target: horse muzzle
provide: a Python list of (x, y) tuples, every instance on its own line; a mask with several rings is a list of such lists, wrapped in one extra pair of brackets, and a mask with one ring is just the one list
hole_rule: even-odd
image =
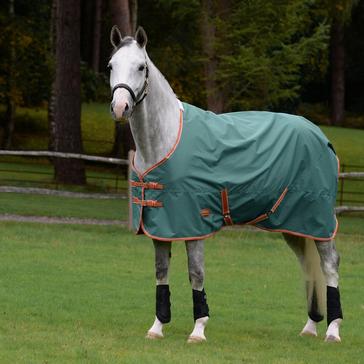
[(127, 118), (131, 115), (134, 103), (133, 103), (127, 90), (120, 88), (116, 90), (115, 91), (113, 95), (113, 99), (110, 105), (110, 111), (114, 120), (119, 121), (123, 118)]
[(131, 114), (130, 109), (128, 102), (120, 102), (116, 103), (114, 100), (110, 105), (110, 111), (114, 120), (119, 121), (123, 118), (128, 118), (130, 115)]

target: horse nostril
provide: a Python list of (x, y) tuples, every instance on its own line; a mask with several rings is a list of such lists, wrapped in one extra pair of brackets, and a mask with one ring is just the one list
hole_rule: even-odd
[(126, 103), (125, 106), (125, 110), (126, 112), (129, 108), (128, 103)]
[(111, 102), (110, 106), (110, 110), (113, 114), (114, 111), (114, 108), (115, 102)]

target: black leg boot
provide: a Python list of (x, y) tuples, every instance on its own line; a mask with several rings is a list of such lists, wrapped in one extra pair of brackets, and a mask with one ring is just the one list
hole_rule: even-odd
[(331, 322), (338, 318), (343, 319), (343, 317), (340, 299), (340, 295), (339, 288), (338, 288), (327, 286), (327, 323), (329, 326)]
[(170, 306), (171, 308), (169, 285), (157, 285), (156, 288), (156, 315), (159, 321), (164, 324), (170, 322), (171, 320), (171, 313)]
[(328, 328), (326, 333), (325, 342), (342, 342), (339, 334), (339, 330), (341, 322), (343, 318), (340, 299), (340, 293), (338, 288), (327, 286), (327, 318)]
[(193, 292), (193, 307), (194, 319), (195, 321), (200, 318), (207, 316), (209, 316), (209, 307), (208, 307), (206, 294), (204, 289), (201, 291), (196, 290), (192, 290)]

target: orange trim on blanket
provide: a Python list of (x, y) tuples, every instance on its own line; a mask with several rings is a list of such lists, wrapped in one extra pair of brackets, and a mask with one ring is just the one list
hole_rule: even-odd
[(178, 241), (186, 241), (199, 240), (203, 240), (208, 238), (216, 234), (221, 228), (216, 231), (213, 232), (205, 235), (193, 237), (189, 237), (171, 238), (166, 238), (158, 237), (149, 233), (146, 229), (144, 225), (143, 221), (141, 221), (141, 227), (144, 234), (148, 237), (156, 240), (165, 242)]
[[(148, 233), (144, 225), (143, 221), (141, 221), (141, 227), (144, 234), (150, 238), (166, 242), (176, 241), (180, 241), (201, 240), (206, 239), (218, 233), (224, 226), (213, 232), (202, 236), (192, 237), (170, 238), (162, 238)], [(297, 236), (315, 240), (324, 242), (329, 241), (335, 238), (338, 228), (338, 222), (335, 216), (336, 223), (336, 227), (334, 232), (331, 237), (327, 238), (320, 238), (292, 231), (280, 229), (270, 229), (258, 226), (255, 227), (266, 231), (277, 232), (286, 233)], [(244, 223), (242, 224), (236, 224), (239, 225), (247, 225)]]
[(256, 227), (262, 230), (268, 231), (271, 232), (277, 232), (286, 233), (297, 236), (315, 240), (325, 242), (325, 241), (329, 241), (335, 238), (336, 235), (338, 230), (338, 221), (336, 217), (335, 215), (336, 225), (335, 229), (332, 235), (328, 238), (320, 238), (309, 235), (304, 234), (288, 230), (282, 229), (271, 229), (263, 227), (256, 225)]
[(337, 155), (335, 153), (336, 160), (337, 158), (338, 168), (338, 174), (337, 178), (339, 179), (341, 165), (340, 167), (340, 161)]
[(172, 147), (165, 157), (155, 164), (150, 167), (145, 171), (143, 173), (137, 170), (135, 166), (135, 157), (136, 153), (135, 152), (134, 157), (131, 166), (132, 168), (138, 176), (141, 181), (142, 181), (145, 176), (154, 169), (162, 164), (167, 160), (169, 159), (176, 149), (180, 141), (182, 133), (183, 127), (183, 111), (181, 108), (180, 111), (179, 128), (175, 144)]
[[(132, 160), (131, 165), (132, 170), (136, 173), (141, 183), (142, 182), (143, 184), (143, 178), (151, 171), (162, 164), (168, 159), (169, 159), (176, 149), (180, 141), (183, 129), (183, 109), (180, 109), (179, 129), (175, 144), (173, 146), (171, 149), (163, 159), (152, 166), (143, 173), (142, 173), (136, 169), (135, 164), (135, 157), (136, 153), (135, 152)], [(144, 226), (143, 219), (143, 205), (141, 205), (140, 212), (139, 222), (138, 226), (136, 230), (136, 235), (140, 231), (140, 227), (144, 233), (148, 236), (150, 236), (143, 230), (146, 230), (142, 227)], [(144, 193), (145, 187), (142, 187), (142, 198), (144, 201)], [(171, 241), (167, 239), (166, 239), (165, 241)]]

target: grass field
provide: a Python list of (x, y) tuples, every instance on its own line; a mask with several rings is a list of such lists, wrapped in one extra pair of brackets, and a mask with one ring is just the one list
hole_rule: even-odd
[[(345, 320), (341, 331), (343, 342), (339, 345), (324, 344), (325, 325), (321, 324), (318, 339), (299, 338), (298, 334), (306, 319), (303, 284), (297, 262), (279, 234), (258, 233), (242, 230), (222, 232), (206, 242), (206, 287), (211, 313), (211, 319), (206, 331), (208, 342), (201, 345), (187, 345), (186, 340), (193, 327), (191, 291), (187, 276), (184, 244), (174, 243), (171, 276), (173, 322), (166, 327), (164, 340), (155, 342), (145, 341), (144, 336), (154, 317), (154, 253), (150, 240), (143, 237), (137, 237), (121, 228), (113, 226), (105, 227), (74, 225), (43, 225), (31, 223), (0, 222), (0, 363), (268, 363), (364, 363), (364, 299), (364, 233), (363, 214), (339, 216), (340, 228), (336, 243), (342, 256), (341, 271), (341, 290)], [(0, 193), (0, 214), (7, 214), (127, 220), (127, 200), (99, 200), (7, 193)], [(89, 104), (83, 107), (82, 122), (85, 152), (91, 154), (108, 154), (111, 148), (114, 126), (108, 114), (107, 105)], [(25, 149), (47, 149), (47, 124), (44, 111), (22, 109), (18, 115), (15, 147)], [(323, 130), (335, 146), (342, 163), (364, 165), (364, 130), (333, 128), (323, 126)], [(25, 179), (24, 168), (43, 173), (43, 183), (51, 183), (52, 168), (47, 161), (30, 165), (17, 163), (10, 166), (16, 170), (1, 174), (4, 180)], [(85, 190), (110, 190), (112, 182), (91, 183)], [(348, 186), (356, 191), (363, 191), (363, 186), (349, 182)], [(89, 172), (97, 176), (108, 175), (102, 169)], [(9, 169), (3, 158), (0, 168)], [(35, 177), (29, 184), (38, 183)]]
[(127, 220), (128, 216), (128, 204), (127, 200), (119, 199), (84, 199), (65, 197), (43, 195), (8, 193), (0, 193), (0, 214), (16, 214), (30, 216), (68, 217), (100, 219), (108, 219)]
[(323, 343), (324, 323), (319, 330), (319, 339), (301, 338), (297, 335), (305, 321), (305, 306), (299, 269), (294, 257), (278, 234), (256, 233), (241, 231), (225, 231), (206, 241), (206, 287), (212, 317), (206, 330), (208, 342), (201, 345), (188, 345), (185, 341), (193, 326), (191, 290), (188, 282), (184, 244), (174, 243), (170, 282), (172, 291), (172, 322), (166, 328), (164, 341), (149, 342), (143, 337), (154, 319), (154, 264), (152, 243), (148, 239), (135, 236), (118, 227), (55, 226), (32, 224), (0, 223), (0, 308), (0, 363), (321, 363), (363, 363), (363, 321), (364, 233), (338, 235), (337, 245), (342, 257), (341, 270), (341, 290), (345, 319), (341, 332), (343, 341), (340, 345)]

